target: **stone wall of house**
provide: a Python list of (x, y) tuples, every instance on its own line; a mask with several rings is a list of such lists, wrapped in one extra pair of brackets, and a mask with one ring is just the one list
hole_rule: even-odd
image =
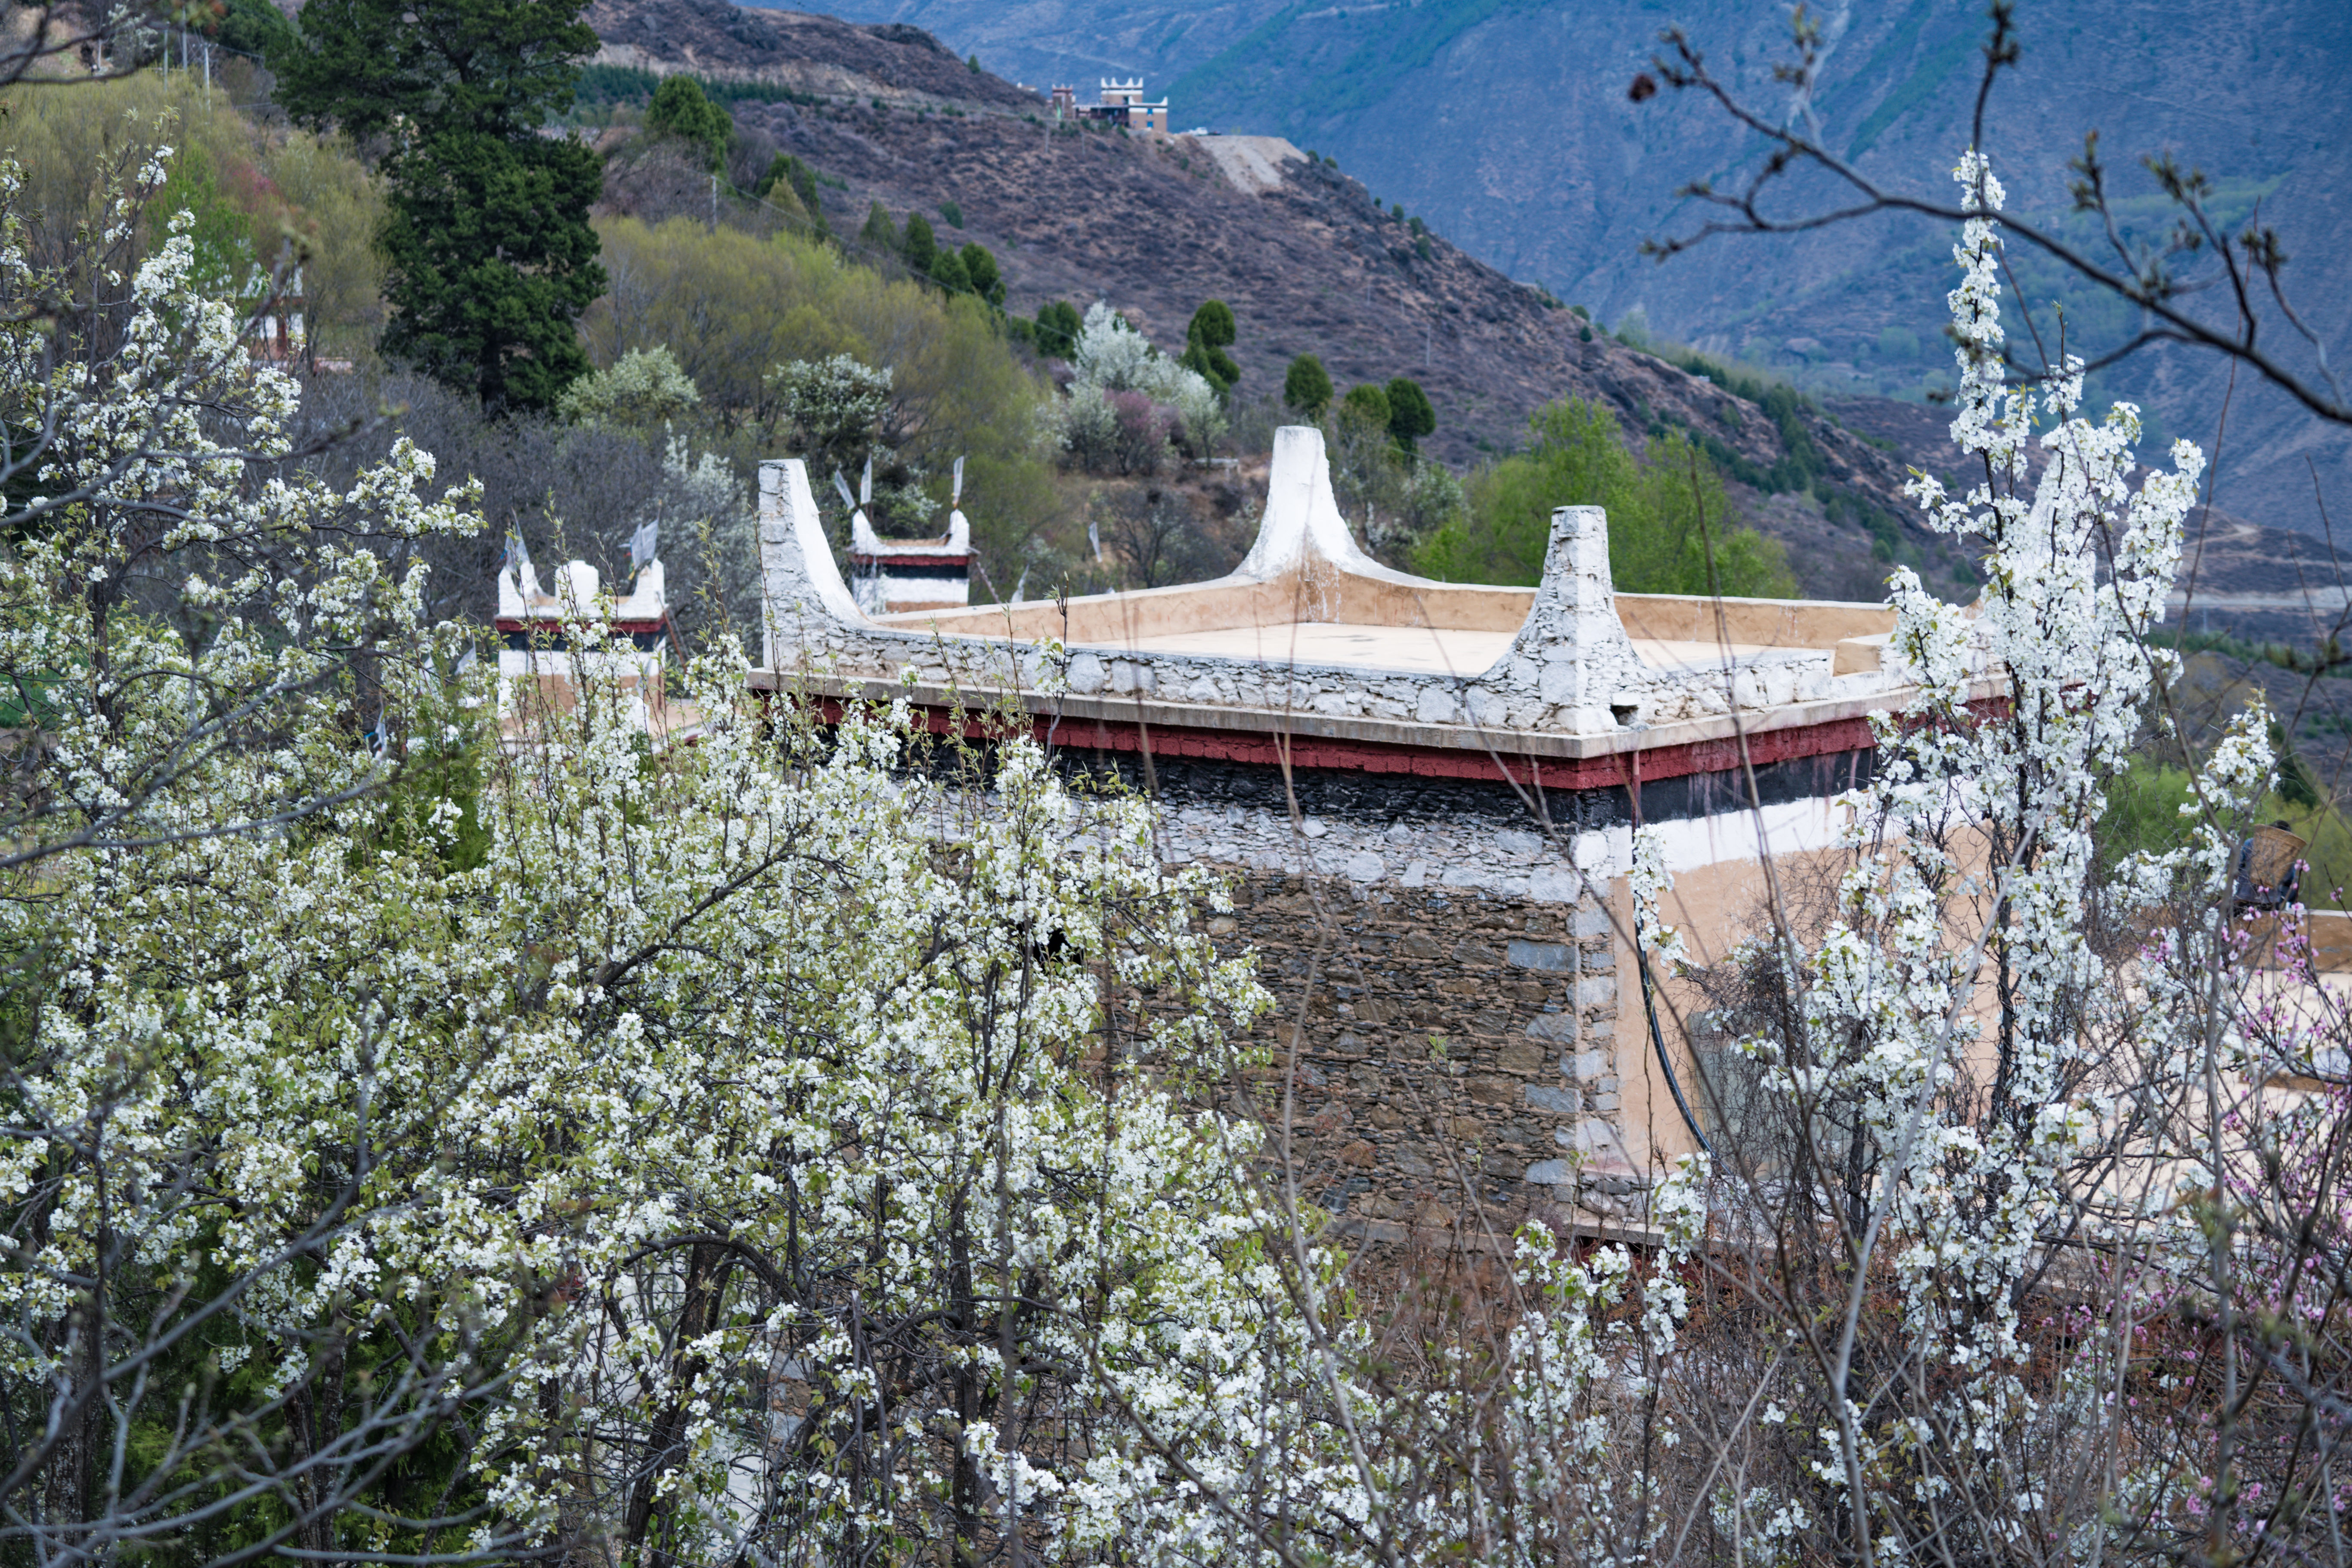
[[(1220, 943), (1257, 950), (1262, 977), (1282, 1005), (1259, 1028), (1283, 1065), (1305, 1001), (1303, 1034), (1292, 1079), (1294, 1147), (1302, 1196), (1335, 1215), (1334, 1234), (1385, 1243), (1450, 1232), (1472, 1194), (1506, 1226), (1533, 1210), (1609, 1225), (1638, 1217), (1646, 1181), (1629, 1163), (1619, 1133), (1623, 1108), (1615, 1043), (1620, 1005), (1640, 1006), (1638, 991), (1622, 995), (1610, 912), (1590, 894), (1571, 902), (1481, 890), (1256, 870), (1238, 873), (1234, 913), (1210, 924)], [(1269, 1108), (1280, 1104), (1280, 1068), (1259, 1089)]]
[[(1653, 1164), (1688, 1146), (1670, 1089), (1656, 1078), (1628, 929), (1626, 801), (1610, 791), (1557, 792), (1538, 805), (1555, 826), (1538, 829), (1528, 800), (1498, 783), (1303, 769), (1286, 779), (1274, 769), (1162, 757), (1154, 773), (1162, 856), (1231, 876), (1236, 907), (1209, 928), (1227, 952), (1254, 951), (1278, 1010), (1259, 1026), (1261, 1039), (1287, 1061), (1290, 1033), (1304, 1016), (1291, 1107), (1299, 1192), (1335, 1217), (1336, 1234), (1394, 1242), (1462, 1216), (1473, 1193), (1501, 1232), (1530, 1212), (1574, 1225), (1630, 1230), (1643, 1225)], [(1867, 754), (1843, 753), (1780, 763), (1741, 781), (1777, 803), (1751, 816), (1729, 789), (1691, 778), (1652, 788), (1668, 855), (1684, 854), (1671, 917), (1704, 954), (1723, 952), (1751, 917), (1759, 814), (1777, 853), (1804, 852), (1838, 818), (1830, 797), (1858, 776)], [(1064, 752), (1071, 772), (1143, 785), (1132, 756)], [(1669, 1006), (1667, 1029), (1685, 1087), (1697, 1083)], [(1282, 1103), (1278, 1072), (1258, 1085), (1269, 1112)]]

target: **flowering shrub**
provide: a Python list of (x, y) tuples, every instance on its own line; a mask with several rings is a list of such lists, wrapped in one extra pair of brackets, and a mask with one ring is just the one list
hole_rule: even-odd
[(1095, 472), (1152, 473), (1171, 437), (1193, 455), (1204, 455), (1225, 428), (1222, 403), (1204, 377), (1167, 357), (1100, 300), (1085, 316), (1073, 357), (1076, 374), (1066, 400), (1052, 410), (1054, 437), (1075, 464)]
[(582, 376), (566, 388), (558, 401), (559, 411), (567, 418), (582, 422), (608, 422), (626, 426), (652, 427), (676, 420), (700, 405), (700, 392), (667, 346), (626, 352), (608, 368)]
[(418, 542), (478, 526), (462, 501), (427, 502), (434, 459), (404, 440), (341, 494), (305, 478), (264, 478), (266, 466), (295, 455), (289, 432), (300, 395), (292, 377), (247, 361), (246, 310), (192, 288), (194, 250), (181, 214), (152, 254), (136, 253), (142, 205), (163, 180), (171, 149), (151, 145), (118, 173), (94, 235), (99, 297), (68, 323), (51, 315), (68, 277), (28, 260), (15, 167), (0, 165), (0, 384), (12, 412), (0, 474), (8, 482), (11, 549), (0, 564), (0, 646), (15, 722), (38, 730), (38, 784), (0, 799), (1, 867), (21, 866), (68, 847), (126, 845), (289, 820), (369, 785), (383, 771), (370, 752), (336, 742), (368, 727), (353, 715), (353, 675), (365, 666), (373, 705), (396, 711), (454, 639), (421, 624)]
[(1064, 447), (1079, 466), (1091, 471), (1137, 475), (1156, 473), (1168, 452), (1171, 435), (1178, 424), (1175, 412), (1138, 391), (1111, 391), (1082, 383), (1072, 387), (1063, 414), (1062, 437)]
[(776, 418), (793, 448), (806, 455), (813, 465), (821, 468), (849, 466), (893, 424), (894, 376), (888, 368), (877, 369), (846, 353), (837, 353), (820, 361), (794, 360), (772, 368), (765, 376), (766, 386), (775, 400)]
[[(536, 744), (499, 749), (487, 671), (462, 672), (385, 554), (413, 534), (479, 523), (414, 498), (431, 460), (408, 449), (343, 497), (248, 468), (292, 405), (292, 384), (245, 360), (227, 309), (190, 298), (177, 237), (131, 278), (123, 355), (16, 386), (59, 411), (12, 577), (5, 647), (46, 743), (42, 859), (20, 852), (0, 912), (17, 1035), (1, 1074), (0, 1201), (14, 1243), (0, 1280), (0, 1399), (19, 1433), (0, 1536), (28, 1556), (62, 1550), (488, 1556), (593, 1537), (640, 1559), (975, 1539), (1005, 1517), (1036, 1518), (1075, 1550), (1195, 1533), (1211, 1506), (1190, 1476), (1233, 1484), (1253, 1450), (1229, 1401), (1265, 1373), (1265, 1346), (1295, 1342), (1247, 1173), (1252, 1131), (1187, 1109), (1177, 1090), (1229, 1067), (1223, 1040), (1265, 1005), (1246, 963), (1220, 958), (1191, 922), (1223, 892), (1201, 872), (1162, 873), (1142, 802), (1074, 800), (1024, 739), (924, 784), (906, 712), (855, 713), (837, 732), (770, 712), (729, 643), (686, 675), (706, 724), (698, 745), (652, 757), (623, 692), (583, 679), (576, 706), (525, 724)], [(214, 629), (191, 652), (153, 600), (112, 599), (121, 561), (163, 549), (175, 564), (252, 552), (270, 568), (166, 579)], [(234, 447), (194, 416), (242, 410)], [(603, 626), (574, 625), (567, 642), (593, 655)]]

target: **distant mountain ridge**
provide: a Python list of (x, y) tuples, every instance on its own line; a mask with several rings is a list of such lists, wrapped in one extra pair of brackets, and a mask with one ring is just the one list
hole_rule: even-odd
[[(1950, 374), (1941, 338), (1951, 236), (1886, 220), (1785, 241), (1719, 240), (1661, 267), (1637, 254), (1642, 238), (1688, 230), (1696, 216), (1672, 194), (1687, 179), (1731, 177), (1756, 151), (1719, 116), (1670, 92), (1636, 106), (1626, 90), (1675, 21), (1769, 104), (1768, 65), (1786, 54), (1786, 10), (1717, 0), (1609, 0), (1571, 7), (1527, 0), (1423, 0), (1385, 4), (1058, 0), (832, 0), (844, 16), (920, 25), (991, 67), (1036, 83), (1139, 74), (1171, 96), (1172, 123), (1277, 135), (1325, 153), (1491, 265), (1619, 321), (1758, 363), (1824, 394), (1916, 395)], [(2025, 59), (1996, 98), (1991, 150), (2021, 211), (2060, 210), (2065, 163), (2095, 125), (2127, 190), (2145, 189), (2137, 156), (2170, 146), (2221, 180), (2216, 211), (2232, 223), (2258, 210), (2284, 229), (2295, 283), (2338, 363), (2352, 359), (2352, 97), (2340, 85), (2352, 61), (2352, 8), (2334, 0), (2030, 0), (2020, 9)], [(1917, 190), (1937, 189), (1965, 140), (1985, 22), (1980, 6), (1902, 1), (1814, 7), (1832, 43), (1818, 108), (1835, 144), (1866, 169)], [(2313, 470), (2340, 515), (2352, 513), (2352, 437), (2321, 430), (2282, 397), (2238, 383), (2213, 358), (2174, 352), (2094, 381), (2094, 398), (2134, 397), (2150, 415), (2151, 444), (2187, 435), (2212, 447), (2225, 396), (2231, 405), (2216, 469), (2217, 499), (2238, 514), (2310, 532), (2320, 528)], [(2112, 342), (2133, 324), (2122, 306), (2087, 296), (2049, 266), (2021, 265), (2021, 283), (2039, 306), (2067, 300), (2074, 342)], [(2137, 199), (2126, 216), (2158, 225), (2159, 204)]]

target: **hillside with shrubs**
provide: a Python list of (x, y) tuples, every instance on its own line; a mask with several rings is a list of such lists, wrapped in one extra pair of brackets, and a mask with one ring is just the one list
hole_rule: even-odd
[[(1262, 431), (1282, 416), (1285, 370), (1299, 354), (1314, 354), (1340, 388), (1412, 378), (1440, 412), (1435, 431), (1418, 445), (1460, 475), (1528, 441), (1528, 416), (1564, 399), (1603, 406), (1633, 443), (1679, 433), (1710, 457), (1748, 519), (1786, 544), (1797, 580), (1815, 595), (1874, 597), (1868, 566), (1906, 558), (1942, 582), (1958, 560), (1915, 523), (1901, 493), (1905, 464), (1888, 448), (1852, 434), (1810, 400), (1732, 368), (1617, 339), (1549, 295), (1501, 275), (1321, 158), (1286, 162), (1281, 184), (1260, 194), (1235, 189), (1198, 142), (1053, 124), (1042, 97), (1007, 101), (1013, 88), (971, 59), (942, 74), (949, 54), (929, 33), (885, 25), (861, 29), (791, 12), (729, 10), (716, 0), (605, 0), (588, 14), (606, 48), (588, 79), (598, 121), (641, 117), (662, 74), (689, 73), (729, 106), (744, 148), (733, 165), (743, 186), (780, 152), (813, 172), (817, 217), (844, 239), (864, 235), (878, 208), (880, 249), (920, 219), (924, 234), (950, 250), (978, 243), (993, 258), (1010, 316), (1031, 319), (1055, 302), (1081, 313), (1100, 300), (1171, 358), (1184, 353), (1192, 316), (1206, 300), (1224, 301), (1235, 317), (1234, 400), (1241, 432)], [(675, 211), (691, 215), (709, 204), (704, 188), (681, 186)]]

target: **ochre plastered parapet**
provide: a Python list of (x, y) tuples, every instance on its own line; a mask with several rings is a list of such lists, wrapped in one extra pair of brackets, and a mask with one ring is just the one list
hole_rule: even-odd
[[(1228, 577), (1186, 587), (879, 620), (859, 611), (833, 562), (803, 462), (791, 458), (761, 467), (761, 532), (768, 679), (803, 678), (1055, 695), (1055, 701), (1149, 704), (1159, 721), (1223, 728), (1380, 726), (1391, 743), (1486, 749), (1507, 735), (1521, 752), (1540, 742), (1576, 742), (1606, 752), (1655, 748), (1665, 727), (1716, 724), (1724, 733), (1771, 724), (1783, 713), (1883, 709), (1904, 689), (1901, 671), (1855, 655), (1854, 643), (1887, 630), (1892, 617), (1880, 606), (1629, 595), (1624, 613), (1660, 641), (1637, 650), (1610, 580), (1606, 516), (1599, 508), (1564, 507), (1554, 512), (1542, 581), (1533, 592), (1433, 583), (1380, 565), (1357, 548), (1333, 498), (1319, 431), (1301, 426), (1278, 431), (1261, 533), (1244, 563)], [(1517, 616), (1515, 636), (1484, 668), (1444, 671), (1285, 658), (1244, 658), (1136, 647), (1140, 640), (1211, 627), (1341, 624), (1400, 637), (1413, 628), (1501, 633)], [(1702, 647), (1689, 668), (1654, 658), (1667, 633), (1704, 633), (1673, 642)]]

